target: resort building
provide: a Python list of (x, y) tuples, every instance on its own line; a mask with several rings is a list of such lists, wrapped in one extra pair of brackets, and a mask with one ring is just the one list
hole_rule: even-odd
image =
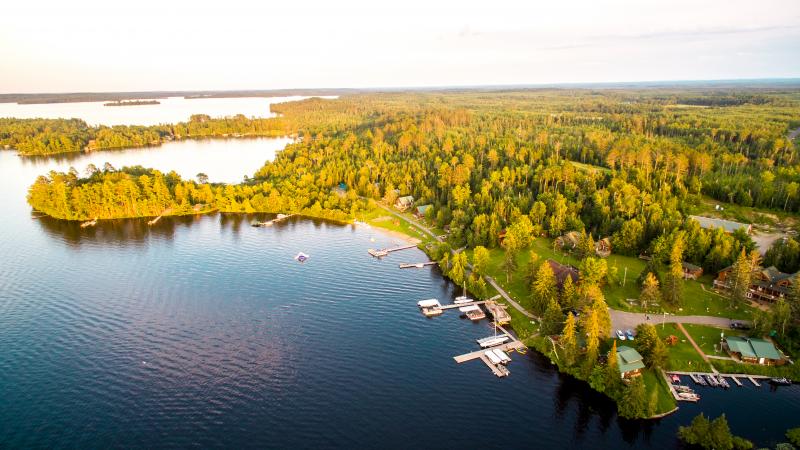
[[(753, 277), (748, 293), (748, 297), (756, 300), (771, 301), (786, 297), (790, 291), (797, 274), (789, 274), (781, 272), (774, 265), (766, 268), (759, 268), (754, 272)], [(720, 289), (725, 290), (731, 288), (729, 278), (734, 267), (730, 266), (721, 270), (714, 281), (714, 287)]]
[(712, 229), (722, 228), (727, 233), (732, 233), (740, 229), (745, 231), (749, 235), (752, 230), (752, 224), (745, 224), (733, 221), (722, 219), (691, 215), (690, 219), (698, 222), (703, 229)]
[(622, 379), (629, 379), (641, 375), (641, 372), (645, 367), (642, 356), (633, 348), (624, 345), (617, 348), (617, 364)]
[(402, 196), (404, 197), (399, 197), (396, 201), (395, 206), (398, 210), (403, 211), (404, 211), (410, 208), (413, 204), (414, 200), (413, 196)]
[(764, 339), (733, 336), (729, 336), (724, 339), (724, 346), (731, 356), (743, 362), (764, 365), (781, 365), (785, 363), (785, 360), (774, 344)]

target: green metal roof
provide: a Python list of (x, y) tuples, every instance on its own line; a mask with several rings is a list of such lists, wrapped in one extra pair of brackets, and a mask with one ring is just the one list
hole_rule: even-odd
[(642, 356), (633, 348), (626, 346), (619, 346), (617, 349), (617, 360), (620, 373), (625, 373), (646, 367), (642, 361)]
[(425, 204), (427, 205), (423, 205), (419, 206), (416, 208), (418, 213), (421, 214), (425, 214), (425, 213), (428, 209), (432, 207), (432, 205), (430, 204)]
[(772, 343), (763, 339), (755, 338), (744, 338), (736, 336), (729, 336), (724, 339), (732, 352), (740, 353), (743, 357), (756, 358), (763, 358), (777, 360), (781, 359), (781, 355)]

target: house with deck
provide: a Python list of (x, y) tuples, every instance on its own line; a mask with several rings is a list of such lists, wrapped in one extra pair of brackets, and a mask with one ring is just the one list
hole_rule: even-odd
[(631, 379), (640, 375), (645, 366), (643, 362), (643, 357), (634, 349), (625, 345), (617, 347), (617, 365), (622, 379)]
[[(757, 300), (772, 302), (788, 296), (792, 288), (792, 286), (798, 274), (797, 273), (791, 274), (782, 272), (774, 266), (764, 268), (758, 267), (754, 272), (748, 292), (748, 297)], [(729, 266), (719, 271), (713, 284), (716, 289), (726, 290), (731, 288), (730, 281), (733, 266)]]
[(703, 275), (703, 271), (702, 267), (686, 262), (682, 262), (682, 266), (684, 279), (696, 279)]
[(410, 208), (413, 204), (414, 200), (413, 196), (406, 196), (400, 197), (396, 200), (395, 205), (396, 208), (401, 211), (405, 211)]

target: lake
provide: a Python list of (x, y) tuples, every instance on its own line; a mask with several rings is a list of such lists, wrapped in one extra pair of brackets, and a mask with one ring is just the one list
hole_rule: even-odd
[(206, 114), (212, 117), (230, 116), (240, 114), (250, 117), (271, 117), (275, 115), (270, 112), (270, 104), (301, 100), (309, 97), (295, 96), (288, 97), (242, 98), (216, 98), (186, 99), (182, 97), (173, 97), (158, 99), (159, 105), (103, 106), (105, 102), (87, 102), (34, 104), (0, 103), (0, 117), (33, 118), (81, 118), (90, 125), (148, 125), (169, 124), (186, 121), (194, 114)]
[[(511, 377), (499, 380), (479, 361), (457, 365), (451, 357), (478, 349), (474, 339), (493, 334), (488, 322), (471, 323), (451, 311), (430, 320), (423, 317), (415, 306), (418, 299), (435, 297), (447, 302), (461, 291), (434, 268), (399, 270), (397, 263), (427, 260), (418, 249), (396, 252), (381, 261), (367, 256), (366, 249), (397, 244), (396, 239), (378, 230), (295, 218), (269, 228), (252, 228), (249, 223), (269, 216), (224, 214), (163, 219), (151, 228), (142, 220), (101, 221), (97, 227), (81, 229), (77, 223), (34, 217), (24, 199), (27, 186), (48, 169), (96, 163), (157, 165), (162, 171), (171, 168), (190, 178), (200, 169), (219, 181), (236, 181), (255, 170), (287, 140), (246, 139), (169, 143), (161, 147), (83, 155), (70, 159), (26, 159), (10, 151), (0, 151), (0, 253), (0, 448), (196, 447), (343, 448), (677, 448), (676, 430), (701, 411), (714, 416), (726, 411), (732, 430), (765, 446), (780, 441), (786, 428), (800, 425), (800, 385), (772, 390), (767, 386), (700, 390), (701, 403), (681, 405), (679, 412), (658, 421), (628, 421), (617, 418), (614, 404), (581, 382), (559, 374), (548, 360), (532, 350), (526, 355), (512, 354)], [(312, 256), (304, 265), (292, 260), (300, 250)]]

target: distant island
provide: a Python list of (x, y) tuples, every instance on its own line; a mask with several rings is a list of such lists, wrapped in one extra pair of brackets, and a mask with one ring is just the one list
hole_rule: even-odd
[(129, 106), (150, 105), (157, 105), (161, 103), (157, 100), (119, 100), (115, 101), (104, 103), (104, 106)]

